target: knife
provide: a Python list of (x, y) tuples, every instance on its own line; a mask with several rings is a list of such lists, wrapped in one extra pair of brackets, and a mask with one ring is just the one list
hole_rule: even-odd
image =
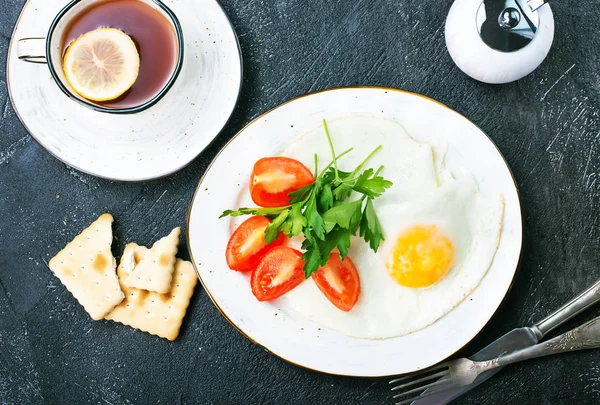
[[(504, 354), (535, 345), (550, 331), (577, 315), (600, 300), (600, 280), (588, 289), (570, 301), (555, 312), (533, 326), (514, 329), (490, 344), (468, 359), (476, 361), (489, 360)], [(413, 401), (411, 405), (444, 405), (482, 383), (500, 371), (502, 367), (481, 374), (471, 385), (442, 391), (437, 394)]]

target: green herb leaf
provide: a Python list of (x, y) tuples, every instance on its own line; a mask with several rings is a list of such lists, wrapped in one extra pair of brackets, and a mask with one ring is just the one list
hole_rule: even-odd
[[(309, 230), (312, 230), (317, 238), (323, 240), (325, 237), (325, 229), (324, 222), (321, 216), (318, 211), (316, 202), (317, 196), (316, 190), (313, 190), (306, 204), (306, 208), (304, 214), (307, 220), (307, 225)], [(306, 231), (305, 234), (306, 237)]]
[(293, 204), (306, 201), (306, 200), (315, 186), (315, 183), (306, 186), (300, 189), (289, 194), (290, 199), (290, 203)]
[(237, 216), (246, 215), (248, 214), (244, 214), (239, 210), (225, 210), (219, 217), (219, 219), (228, 216)]
[(284, 206), (286, 207), (266, 208), (240, 208), (237, 210), (225, 210), (219, 218), (230, 216), (237, 217), (237, 216), (250, 215), (263, 216), (278, 215), (284, 210), (290, 208), (290, 206)]
[(338, 226), (336, 226), (327, 236), (327, 240), (319, 243), (319, 248), (321, 256), (321, 261), (320, 265), (323, 266), (326, 264), (332, 251), (337, 247), (338, 250), (342, 259), (347, 256), (350, 245), (350, 233), (349, 231)]
[(356, 235), (359, 230), (360, 224), (362, 218), (362, 214), (361, 210), (362, 206), (362, 200), (358, 200), (361, 202), (356, 206), (356, 210), (350, 219), (348, 231), (353, 235)]
[(303, 202), (299, 202), (292, 205), (292, 207), (285, 221), (281, 226), (281, 231), (290, 237), (297, 236), (301, 234), (303, 229), (307, 224), (307, 219), (302, 215)]
[(393, 185), (393, 183), (374, 173), (374, 170), (371, 168), (366, 170), (358, 177), (356, 182), (353, 187), (353, 190), (368, 196), (367, 197), (374, 198), (378, 197), (385, 192), (385, 190)]
[(384, 240), (383, 230), (376, 213), (371, 198), (368, 198), (364, 210), (360, 224), (360, 236), (364, 238), (365, 242), (369, 243), (371, 248), (376, 253), (382, 240)]
[(319, 194), (318, 203), (318, 207), (320, 212), (324, 212), (333, 206), (334, 200), (332, 190), (330, 184), (325, 184), (322, 188), (321, 192)]
[(339, 185), (335, 182), (345, 181), (352, 177), (352, 173), (343, 171), (338, 169), (336, 178), (336, 172), (334, 167), (330, 167), (322, 176), (321, 180), (323, 184), (327, 184)]
[(290, 211), (286, 209), (279, 214), (265, 229), (265, 241), (268, 245), (276, 240), (280, 233), (281, 227), (288, 217)]
[[(310, 239), (306, 237), (306, 234), (304, 239), (301, 245), (301, 249), (304, 251), (308, 250), (312, 245), (312, 243)], [(315, 239), (313, 238), (312, 238), (313, 240)]]
[(362, 204), (361, 199), (353, 202), (341, 204), (333, 207), (324, 213), (322, 217), (325, 224), (325, 228), (327, 232), (331, 232), (336, 225), (338, 225), (342, 228), (349, 230), (352, 224), (360, 223), (361, 210)]
[(336, 202), (345, 200), (345, 199), (349, 197), (353, 190), (354, 189), (350, 186), (346, 184), (341, 184), (333, 190), (333, 195), (334, 199)]
[(320, 252), (319, 247), (314, 237), (311, 232), (305, 233), (306, 240), (303, 242), (302, 247), (305, 251), (302, 257), (305, 262), (303, 269), (305, 274), (305, 278), (309, 278), (313, 273), (317, 271), (321, 262), (321, 256)]

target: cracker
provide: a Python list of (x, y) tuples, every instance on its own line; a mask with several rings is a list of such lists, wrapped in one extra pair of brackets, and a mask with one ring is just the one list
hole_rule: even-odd
[(184, 317), (197, 281), (197, 276), (190, 262), (177, 259), (173, 275), (173, 286), (169, 293), (164, 294), (128, 287), (121, 281), (129, 276), (129, 272), (151, 251), (145, 247), (130, 243), (126, 247), (117, 270), (122, 289), (125, 293), (125, 298), (106, 318), (172, 341), (177, 338)]
[(111, 251), (111, 245), (113, 238), (111, 226), (113, 221), (112, 215), (104, 214), (72, 240), (66, 247), (55, 255), (50, 261), (48, 265), (52, 271), (72, 294), (94, 320), (100, 320), (123, 300), (124, 295), (120, 288), (119, 282), (115, 271), (116, 263)]
[(180, 232), (180, 228), (175, 228), (169, 235), (156, 242), (148, 252), (146, 252), (143, 258), (126, 278), (121, 280), (122, 283), (131, 288), (136, 288), (163, 294), (171, 291), (172, 275), (176, 260), (175, 255), (177, 254)]

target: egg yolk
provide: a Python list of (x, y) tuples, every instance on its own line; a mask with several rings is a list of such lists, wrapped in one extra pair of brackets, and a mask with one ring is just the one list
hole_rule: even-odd
[(394, 246), (387, 259), (386, 266), (388, 272), (393, 279), (401, 285), (412, 288), (420, 288), (429, 286), (437, 282), (449, 271), (454, 259), (454, 248), (451, 240), (434, 225), (417, 225), (403, 231), (398, 236)]

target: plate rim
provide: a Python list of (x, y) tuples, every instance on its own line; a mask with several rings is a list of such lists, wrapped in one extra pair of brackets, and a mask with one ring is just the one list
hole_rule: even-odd
[[(190, 227), (191, 211), (205, 178), (213, 165), (227, 147), (243, 133), (249, 126), (273, 112), (295, 101), (315, 95), (338, 90), (376, 90), (396, 92), (418, 97), (436, 104), (450, 111), (474, 126), (488, 139), (504, 162), (512, 180), (517, 199), (520, 221), (519, 248), (515, 270), (503, 298), (484, 324), (461, 346), (457, 350), (450, 354), (446, 358), (453, 356), (474, 340), (488, 324), (493, 317), (503, 305), (512, 289), (518, 272), (521, 266), (523, 248), (524, 224), (521, 200), (521, 196), (516, 179), (506, 159), (492, 138), (476, 124), (467, 117), (443, 103), (425, 95), (407, 90), (381, 86), (359, 85), (361, 86), (348, 86), (334, 87), (303, 94), (292, 98), (255, 116), (238, 131), (218, 152), (211, 160), (198, 182), (193, 194), (186, 213), (186, 245), (195, 271), (203, 289), (220, 313), (234, 329), (247, 339), (267, 352), (290, 364), (309, 370), (329, 375), (348, 377), (369, 378), (379, 378), (399, 375), (398, 373), (375, 375), (346, 374), (324, 371), (294, 362), (271, 350), (247, 334), (230, 319), (216, 301), (204, 282), (196, 265), (190, 242)], [(440, 359), (437, 364), (445, 359)]]
[[(160, 180), (178, 173), (185, 169), (213, 144), (230, 122), (240, 99), (244, 81), (244, 69), (243, 56), (238, 35), (228, 14), (219, 0), (211, 0), (218, 6), (225, 17), (234, 36), (240, 62), (240, 78), (236, 96), (230, 112), (228, 113), (228, 117), (220, 129), (213, 137), (192, 159), (173, 169), (160, 175), (154, 176), (141, 177), (137, 179), (120, 179), (107, 176), (83, 169), (77, 165), (68, 162), (51, 151), (42, 143), (37, 138), (29, 128), (16, 107), (14, 101), (12, 94), (9, 65), (13, 44), (19, 41), (14, 41), (16, 32), (21, 20), (32, 0), (27, 0), (20, 12), (12, 31), (7, 51), (6, 66), (6, 84), (8, 96), (12, 108), (16, 116), (31, 138), (49, 154), (62, 163), (85, 174), (93, 176), (98, 178), (120, 183), (144, 183), (156, 180)], [(100, 114), (107, 114), (103, 112), (97, 112)]]

